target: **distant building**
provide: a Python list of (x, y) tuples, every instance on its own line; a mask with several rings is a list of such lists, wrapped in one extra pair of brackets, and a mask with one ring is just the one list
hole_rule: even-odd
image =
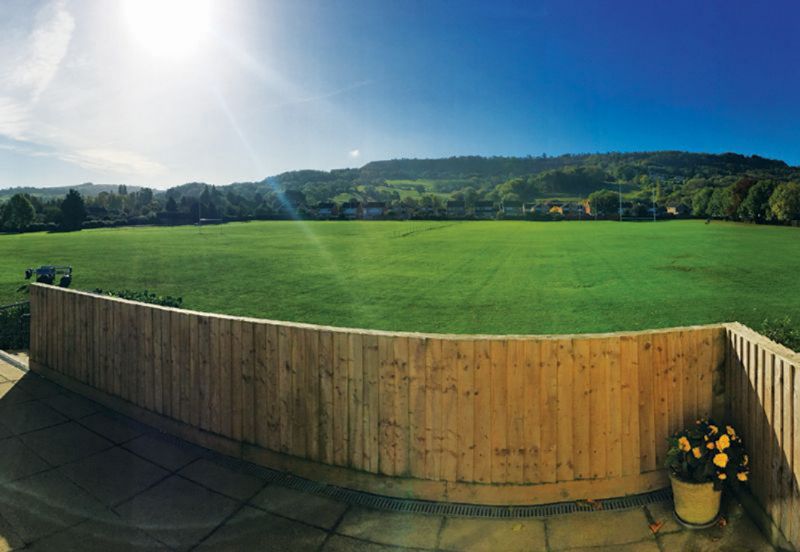
[(476, 218), (483, 219), (491, 219), (495, 218), (497, 210), (495, 204), (491, 201), (476, 201), (474, 209), (474, 213)]
[(347, 219), (354, 219), (359, 218), (360, 210), (360, 203), (353, 201), (342, 204), (340, 208), (340, 212), (343, 217)]
[(316, 207), (316, 214), (318, 218), (326, 219), (335, 217), (337, 213), (336, 204), (329, 202), (320, 202)]
[(564, 213), (563, 211), (564, 205), (561, 201), (552, 201), (547, 204), (547, 212), (550, 214), (554, 214), (563, 215)]
[(466, 216), (466, 204), (462, 201), (448, 201), (446, 205), (446, 213), (447, 217), (452, 218), (460, 218)]
[(691, 209), (687, 206), (682, 204), (677, 206), (667, 207), (667, 213), (675, 217), (688, 217), (691, 213)]
[(364, 205), (363, 212), (363, 219), (374, 219), (381, 218), (385, 215), (386, 211), (386, 202), (368, 202)]
[(526, 206), (526, 212), (533, 216), (542, 216), (547, 214), (550, 208), (546, 204), (542, 203), (533, 203), (535, 204), (530, 204)]
[(523, 205), (521, 202), (513, 201), (504, 201), (502, 204), (502, 210), (505, 217), (521, 217), (523, 214)]

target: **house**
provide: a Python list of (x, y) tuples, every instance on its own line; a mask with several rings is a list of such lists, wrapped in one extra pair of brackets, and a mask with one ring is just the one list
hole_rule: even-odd
[(504, 201), (502, 204), (502, 212), (505, 217), (521, 217), (523, 214), (523, 203), (516, 201)]
[(562, 213), (564, 217), (571, 219), (579, 219), (583, 218), (586, 214), (585, 207), (580, 203), (567, 203), (562, 206)]
[(386, 212), (386, 202), (367, 202), (364, 206), (363, 210), (362, 215), (364, 219), (375, 219), (380, 218), (384, 216)]
[(461, 218), (465, 217), (466, 213), (466, 204), (462, 201), (448, 201), (446, 205), (446, 214), (448, 218)]
[(340, 208), (340, 212), (343, 217), (347, 219), (354, 219), (359, 218), (360, 212), (361, 211), (359, 202), (351, 201), (342, 204)]
[(667, 214), (676, 217), (688, 217), (691, 213), (691, 209), (687, 205), (681, 204), (680, 205), (669, 207), (667, 207)]
[(491, 219), (495, 218), (497, 209), (492, 201), (476, 201), (474, 209), (474, 213), (476, 218), (483, 219)]
[(337, 213), (336, 204), (331, 202), (319, 202), (316, 207), (316, 217), (322, 219), (326, 219), (335, 217)]
[(536, 203), (532, 204), (526, 205), (526, 212), (530, 215), (535, 217), (547, 215), (549, 208), (546, 204), (542, 203)]

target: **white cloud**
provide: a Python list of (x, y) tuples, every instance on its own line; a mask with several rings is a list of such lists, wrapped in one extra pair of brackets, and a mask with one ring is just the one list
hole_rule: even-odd
[(349, 156), (352, 158), (356, 158), (360, 157), (360, 150), (358, 149), (354, 149), (349, 152)]

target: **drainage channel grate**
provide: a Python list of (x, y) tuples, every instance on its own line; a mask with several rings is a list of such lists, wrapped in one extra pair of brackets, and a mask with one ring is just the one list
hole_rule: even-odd
[[(578, 512), (625, 510), (668, 501), (673, 497), (669, 488), (642, 494), (592, 501), (574, 501), (540, 505), (504, 506), (475, 505), (460, 503), (439, 502), (391, 497), (353, 490), (318, 482), (208, 451), (208, 456), (216, 462), (236, 471), (258, 477), (272, 484), (300, 491), (323, 496), (352, 505), (375, 509), (402, 512), (460, 517), (499, 518), (542, 518)], [(174, 438), (177, 444), (184, 444), (180, 439)]]
[(620, 510), (639, 507), (655, 503), (665, 502), (671, 499), (671, 491), (667, 489), (637, 495), (592, 501), (594, 502), (577, 501), (540, 505), (518, 506), (494, 506), (439, 502), (398, 498), (372, 494), (317, 482), (245, 462), (237, 461), (224, 462), (243, 472), (265, 479), (271, 483), (296, 490), (325, 496), (347, 504), (382, 510), (459, 517), (504, 518), (541, 518), (577, 512)]

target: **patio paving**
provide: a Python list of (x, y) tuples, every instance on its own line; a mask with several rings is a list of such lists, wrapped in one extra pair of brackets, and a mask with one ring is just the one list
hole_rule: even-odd
[(725, 502), (725, 525), (702, 531), (687, 531), (674, 522), (667, 502), (623, 510), (584, 512), (538, 519), (489, 519), (403, 513), (365, 508), (271, 482), (268, 471), (235, 461), (171, 437), (122, 416), (50, 382), (0, 361), (0, 550), (110, 551), (121, 550), (300, 550), (333, 552), (410, 550), (541, 551), (580, 550), (633, 552), (738, 550), (759, 552), (773, 550), (735, 502)]

